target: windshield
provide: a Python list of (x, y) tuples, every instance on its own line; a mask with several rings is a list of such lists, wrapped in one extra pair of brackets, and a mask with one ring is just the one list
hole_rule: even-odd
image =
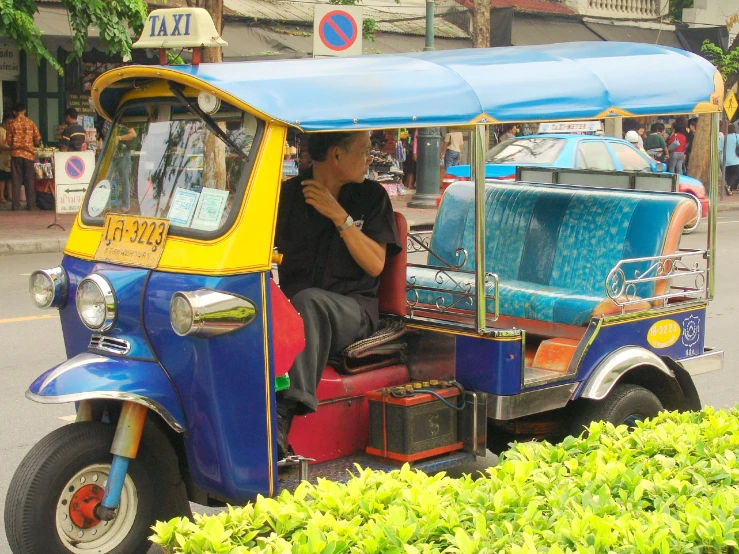
[(486, 152), (485, 157), (486, 163), (497, 163), (506, 164), (511, 163), (520, 164), (524, 163), (531, 164), (549, 164), (554, 162), (565, 144), (565, 139), (557, 138), (522, 138), (503, 142)]
[(98, 172), (82, 212), (85, 223), (101, 225), (107, 212), (170, 219), (170, 234), (196, 236), (225, 229), (232, 205), (239, 205), (238, 199), (243, 194), (259, 127), (256, 117), (223, 103), (211, 117), (224, 133), (222, 138), (213, 132), (204, 121), (175, 99), (171, 101), (128, 105), (119, 114), (114, 124), (108, 124), (108, 140), (99, 160)]

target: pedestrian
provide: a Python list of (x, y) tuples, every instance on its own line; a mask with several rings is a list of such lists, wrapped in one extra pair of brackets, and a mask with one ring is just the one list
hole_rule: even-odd
[(10, 146), (7, 143), (7, 127), (12, 118), (11, 113), (6, 113), (3, 118), (0, 128), (0, 204), (4, 204), (11, 201), (12, 196), (11, 191), (12, 186)]
[(78, 122), (78, 111), (74, 108), (68, 108), (65, 113), (65, 121), (67, 125), (62, 133), (59, 144), (59, 151), (64, 152), (70, 151), (77, 152), (82, 151), (86, 138), (86, 134), (85, 130)]
[(503, 131), (500, 137), (500, 143), (506, 140), (510, 140), (516, 138), (516, 134), (518, 130), (517, 126), (512, 124), (508, 124), (503, 126), (502, 131)]
[(7, 130), (7, 141), (10, 148), (12, 184), (12, 211), (20, 211), (20, 195), (21, 185), (25, 187), (26, 198), (28, 210), (35, 211), (39, 209), (35, 203), (35, 191), (34, 187), (35, 175), (34, 169), (35, 147), (41, 145), (41, 135), (35, 123), (26, 116), (26, 106), (22, 103), (18, 103), (15, 107), (15, 117)]
[(446, 134), (441, 151), (441, 157), (444, 161), (444, 165), (445, 169), (451, 166), (459, 165), (463, 143), (463, 136), (461, 132), (455, 131)]
[(111, 133), (113, 133), (111, 141), (114, 146), (110, 168), (108, 174), (112, 187), (118, 196), (118, 208), (123, 213), (129, 213), (130, 209), (131, 187), (131, 177), (132, 155), (131, 151), (132, 141), (138, 137), (135, 129), (122, 124), (114, 126), (108, 122), (105, 123), (104, 130), (106, 137)]
[(644, 140), (644, 149), (646, 150), (647, 154), (659, 162), (665, 163), (669, 158), (669, 153), (667, 145), (663, 135), (664, 129), (664, 124), (657, 122), (651, 125), (650, 133)]
[(685, 152), (684, 169), (687, 174), (688, 166), (692, 149), (693, 141), (697, 127), (698, 118), (692, 118), (688, 120), (687, 137), (687, 143)]
[[(739, 136), (737, 132), (735, 123), (728, 126), (728, 131), (725, 142), (725, 148), (726, 164), (725, 171), (726, 193), (730, 197), (739, 187)], [(724, 150), (724, 138), (720, 136), (720, 142), (719, 146), (720, 150)]]
[(671, 134), (667, 141), (668, 150), (670, 154), (668, 165), (668, 172), (682, 174), (685, 150), (687, 146), (687, 120), (683, 117), (679, 117), (673, 125), (673, 129)]

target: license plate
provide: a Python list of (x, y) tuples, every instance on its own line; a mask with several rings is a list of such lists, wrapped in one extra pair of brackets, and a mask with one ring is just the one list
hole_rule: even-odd
[(106, 217), (102, 236), (95, 255), (95, 260), (113, 262), (133, 266), (148, 268), (155, 268), (158, 264), (164, 249), (169, 226), (169, 219), (150, 218), (128, 215), (109, 213)]

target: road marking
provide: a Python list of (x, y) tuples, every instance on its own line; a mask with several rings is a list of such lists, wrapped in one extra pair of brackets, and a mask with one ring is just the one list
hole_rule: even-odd
[(67, 416), (63, 416), (59, 417), (59, 419), (64, 421), (71, 422), (75, 422), (77, 418), (77, 416), (75, 415), (71, 415)]
[(58, 314), (51, 314), (47, 315), (31, 316), (12, 318), (0, 319), (0, 324), (7, 323), (13, 323), (31, 321), (46, 319), (57, 318), (59, 317)]

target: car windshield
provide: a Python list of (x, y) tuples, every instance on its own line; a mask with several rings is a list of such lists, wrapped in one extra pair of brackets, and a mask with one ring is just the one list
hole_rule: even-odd
[(213, 125), (221, 129), (217, 134), (207, 122), (196, 115), (186, 106), (176, 101), (131, 104), (125, 107), (108, 130), (109, 137), (99, 159), (98, 171), (82, 211), (85, 223), (101, 225), (107, 212), (130, 214), (145, 217), (168, 218), (170, 222), (170, 234), (193, 235), (223, 230), (232, 206), (243, 193), (259, 126), (255, 117), (224, 103), (211, 116)]
[(485, 159), (486, 163), (547, 164), (553, 163), (566, 143), (565, 139), (559, 138), (536, 138), (521, 138), (503, 142), (486, 152)]

